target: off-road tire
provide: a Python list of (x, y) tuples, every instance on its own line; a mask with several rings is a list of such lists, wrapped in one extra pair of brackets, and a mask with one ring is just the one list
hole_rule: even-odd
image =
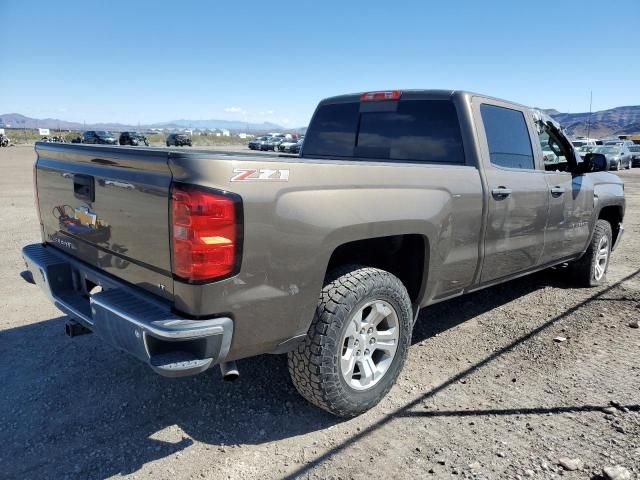
[[(387, 271), (356, 265), (348, 265), (330, 273), (321, 292), (315, 314), (304, 343), (288, 354), (288, 365), (290, 376), (297, 391), (309, 402), (335, 415), (342, 417), (354, 417), (374, 407), (392, 388), (405, 362), (411, 340), (412, 308), (410, 299), (405, 287), (399, 279)], [(366, 303), (376, 298), (389, 303), (397, 313), (399, 329), (397, 350), (389, 368), (377, 383), (365, 390), (356, 390), (347, 384), (340, 370), (341, 339), (352, 313)]]
[[(571, 265), (575, 281), (580, 285), (586, 287), (594, 287), (606, 283), (606, 274), (611, 256), (611, 248), (613, 245), (613, 238), (611, 224), (605, 220), (599, 219), (596, 223), (590, 244), (585, 254)], [(607, 236), (609, 250), (604, 274), (600, 279), (596, 279), (596, 264), (598, 248), (603, 236)]]

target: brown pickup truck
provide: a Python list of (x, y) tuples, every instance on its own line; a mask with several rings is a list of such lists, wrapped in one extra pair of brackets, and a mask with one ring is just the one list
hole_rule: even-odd
[[(303, 396), (316, 405), (339, 416), (355, 416), (374, 406), (391, 388), (404, 364), (415, 320), (423, 307), (565, 262), (579, 285), (594, 286), (604, 282), (610, 255), (623, 236), (624, 190), (621, 180), (609, 172), (605, 156), (594, 154), (581, 159), (556, 122), (535, 110), (493, 98), (460, 91), (404, 90), (347, 95), (326, 99), (317, 106), (299, 156), (168, 149), (38, 143), (35, 182), (42, 241), (22, 249), (29, 276), (69, 318), (65, 329), (70, 336), (94, 332), (103, 340), (149, 364), (160, 375), (177, 376), (197, 374), (217, 364), (227, 379), (238, 377), (236, 359), (267, 353), (287, 353), (292, 381)], [(554, 150), (554, 163), (545, 163), (542, 147)]]

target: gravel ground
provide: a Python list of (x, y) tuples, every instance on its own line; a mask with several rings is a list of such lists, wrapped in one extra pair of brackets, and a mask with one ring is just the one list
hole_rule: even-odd
[(368, 479), (373, 474), (383, 478), (603, 478), (603, 468), (620, 464), (634, 478), (640, 476), (640, 330), (628, 325), (640, 315), (640, 169), (623, 172), (628, 204), (624, 244), (613, 256), (608, 286), (595, 289), (573, 289), (561, 269), (550, 270), (423, 310), (416, 328), (409, 358), (397, 385), (378, 407), (356, 419), (342, 422), (303, 402), (290, 383), (284, 356), (264, 356), (238, 362), (242, 378), (234, 384), (222, 383), (217, 369), (196, 377), (171, 380), (154, 375), (146, 366), (101, 344), (93, 334), (70, 340), (63, 335), (64, 318), (36, 287), (24, 283), (18, 275), (22, 268), (19, 251), (24, 244), (39, 240), (31, 188), (33, 150), (27, 146), (0, 149), (1, 244), (0, 269), (0, 305), (4, 313), (0, 321), (0, 473), (1, 478), (97, 478), (127, 476), (134, 478), (317, 478)]

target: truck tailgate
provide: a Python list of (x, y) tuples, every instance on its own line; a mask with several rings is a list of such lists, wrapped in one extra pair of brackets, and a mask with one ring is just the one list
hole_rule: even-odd
[(36, 147), (37, 159), (35, 176), (38, 208), (40, 214), (44, 241), (85, 262), (147, 290), (171, 300), (173, 292), (169, 218), (170, 186), (172, 177), (168, 164), (168, 152), (160, 150), (97, 146), (48, 144), (37, 143)]

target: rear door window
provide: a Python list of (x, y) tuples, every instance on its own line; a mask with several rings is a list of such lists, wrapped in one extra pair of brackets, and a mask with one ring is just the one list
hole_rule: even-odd
[(523, 113), (519, 111), (487, 104), (482, 104), (480, 110), (485, 130), (491, 163), (500, 167), (524, 169), (535, 169), (534, 160), (529, 132)]
[(360, 112), (360, 102), (322, 105), (317, 111), (305, 140), (303, 155), (308, 156), (374, 159), (388, 161), (453, 163), (461, 164), (465, 161), (459, 124), (455, 107), (450, 100), (408, 100), (399, 102), (396, 111), (370, 111)]

